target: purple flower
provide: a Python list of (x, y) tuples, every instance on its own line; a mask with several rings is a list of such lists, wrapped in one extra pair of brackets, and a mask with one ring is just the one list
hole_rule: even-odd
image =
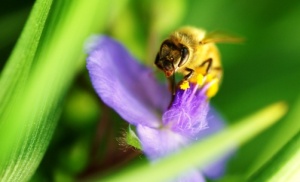
[[(92, 83), (97, 93), (104, 102), (113, 109), (125, 120), (130, 124), (135, 126), (143, 151), (149, 159), (153, 161), (170, 154), (178, 151), (193, 142), (198, 141), (211, 134), (218, 131), (224, 127), (224, 124), (218, 116), (216, 112), (210, 109), (206, 93), (210, 85), (200, 86), (194, 83), (190, 83), (190, 88), (183, 90), (178, 87), (174, 100), (169, 108), (168, 107), (171, 100), (171, 94), (166, 85), (160, 84), (155, 78), (151, 69), (137, 62), (126, 50), (122, 45), (108, 37), (102, 36), (94, 39), (93, 44), (90, 48), (87, 60), (87, 68), (89, 72)], [(205, 175), (212, 178), (215, 178), (223, 174), (226, 161), (217, 162), (202, 170)], [(193, 169), (179, 178), (183, 181), (205, 181), (203, 176), (197, 169)]]

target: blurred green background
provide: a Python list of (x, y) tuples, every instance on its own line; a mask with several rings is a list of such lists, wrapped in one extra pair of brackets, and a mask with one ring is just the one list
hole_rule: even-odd
[[(242, 36), (246, 41), (242, 44), (219, 44), (224, 70), (224, 79), (220, 90), (216, 97), (212, 99), (212, 103), (226, 119), (229, 124), (271, 103), (281, 100), (286, 101), (289, 105), (290, 111), (285, 119), (241, 148), (230, 162), (227, 174), (222, 180), (227, 181), (238, 181), (242, 176), (251, 174), (254, 170), (267, 160), (300, 129), (300, 116), (297, 112), (300, 108), (300, 70), (300, 46), (300, 1), (293, 0), (287, 1), (256, 0), (252, 1), (225, 0), (213, 1), (204, 0), (200, 1), (192, 0), (188, 1), (172, 0), (157, 1), (115, 0), (110, 6), (101, 28), (101, 34), (107, 34), (122, 42), (135, 57), (146, 64), (154, 67), (152, 62), (162, 40), (172, 31), (183, 25), (190, 25), (203, 28), (209, 31), (220, 30)], [(119, 169), (130, 161), (139, 162), (144, 158), (136, 151), (128, 150), (124, 153), (115, 138), (122, 137), (122, 129), (126, 128), (126, 123), (102, 103), (91, 87), (83, 59), (71, 87), (65, 97), (63, 104), (63, 111), (47, 152), (33, 178), (37, 181), (71, 181), (75, 179), (83, 179), (90, 174), (104, 174), (114, 169)], [(3, 1), (0, 10), (0, 66), (2, 70), (21, 31), (28, 16), (34, 1), (30, 0), (24, 1)], [(78, 29), (82, 28), (78, 24)]]

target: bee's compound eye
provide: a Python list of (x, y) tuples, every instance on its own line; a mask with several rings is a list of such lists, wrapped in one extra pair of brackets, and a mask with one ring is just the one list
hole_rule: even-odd
[(188, 59), (187, 60), (189, 52), (187, 48), (186, 47), (182, 47), (181, 50), (181, 58), (178, 66), (180, 67), (181, 66), (186, 63), (186, 62)]
[(187, 56), (188, 54), (188, 49), (185, 47), (184, 46), (181, 50), (181, 55), (184, 60)]

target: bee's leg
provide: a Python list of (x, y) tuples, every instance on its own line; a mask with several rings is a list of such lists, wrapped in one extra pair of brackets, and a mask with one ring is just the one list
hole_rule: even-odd
[(209, 64), (208, 65), (206, 69), (206, 74), (209, 72), (212, 65), (212, 60), (213, 62), (212, 58), (210, 58), (206, 60), (199, 66), (201, 67), (205, 65), (205, 64)]
[(189, 72), (188, 74), (184, 76), (184, 79), (187, 80), (191, 78), (194, 73), (194, 70), (190, 68), (186, 67), (185, 70)]

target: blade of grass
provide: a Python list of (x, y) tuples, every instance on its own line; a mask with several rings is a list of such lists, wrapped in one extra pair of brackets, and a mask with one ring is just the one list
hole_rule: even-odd
[(144, 182), (157, 181), (165, 181), (191, 168), (198, 167), (202, 167), (210, 161), (233, 149), (237, 145), (241, 145), (276, 122), (286, 113), (287, 109), (286, 105), (281, 102), (272, 105), (242, 120), (235, 125), (199, 143), (197, 143), (177, 154), (172, 155), (153, 164), (146, 164), (131, 168), (131, 169), (122, 171), (121, 173), (116, 174), (100, 180), (112, 182), (116, 181), (138, 181), (143, 180)]
[[(86, 1), (71, 1), (67, 3), (62, 3), (63, 8), (52, 15), (60, 19), (56, 24), (50, 22), (45, 31), (48, 35), (45, 35), (43, 41), (39, 43), (39, 51), (35, 57), (35, 64), (33, 68), (30, 68), (30, 73), (27, 81), (21, 94), (14, 94), (7, 104), (8, 108), (0, 118), (1, 123), (0, 132), (0, 138), (4, 139), (0, 144), (1, 151), (0, 162), (0, 178), (4, 181), (28, 181), (38, 166), (47, 148), (56, 125), (62, 106), (62, 102), (67, 91), (71, 84), (80, 63), (83, 59), (83, 45), (86, 38), (92, 33), (104, 25), (105, 19), (105, 15), (109, 9), (107, 8), (108, 2), (95, 0), (88, 0)], [(23, 53), (30, 47), (23, 47)], [(8, 85), (11, 82), (5, 81)]]
[(0, 85), (0, 116), (5, 110), (5, 109), (15, 92), (21, 91), (25, 84), (29, 74), (33, 61), (44, 27), (47, 17), (53, 0), (37, 0), (30, 14), (29, 18), (21, 35), (4, 69), (1, 74)]
[(279, 123), (274, 129), (273, 127), (273, 134), (268, 137), (272, 139), (273, 140), (269, 140), (266, 144), (262, 151), (258, 154), (256, 159), (252, 165), (249, 169), (249, 172), (247, 172), (247, 176), (250, 177), (277, 153), (290, 139), (298, 133), (300, 129), (300, 125), (299, 121), (300, 115), (299, 111), (300, 109), (300, 97), (298, 97), (295, 104), (294, 104), (289, 113), (285, 119), (284, 122)]
[(248, 180), (250, 181), (261, 182), (269, 181), (267, 182), (288, 181), (295, 181), (299, 180), (300, 170), (300, 147), (299, 149), (300, 143), (300, 131), (272, 158), (266, 165), (265, 165), (254, 175)]

